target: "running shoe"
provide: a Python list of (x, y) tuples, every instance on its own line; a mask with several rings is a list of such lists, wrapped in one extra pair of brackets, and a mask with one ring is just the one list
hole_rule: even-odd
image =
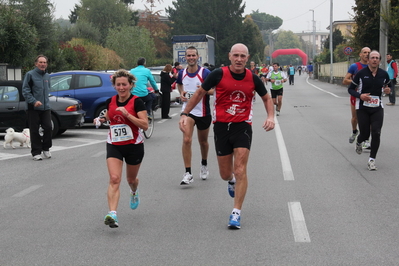
[(207, 179), (209, 175), (209, 171), (207, 166), (205, 165), (201, 165), (200, 173), (200, 177), (202, 180), (206, 180)]
[(240, 223), (240, 215), (234, 212), (230, 215), (229, 219), (228, 228), (231, 229), (239, 229), (241, 228)]
[(193, 176), (188, 172), (186, 172), (183, 177), (182, 181), (181, 181), (180, 185), (188, 185), (193, 182)]
[(368, 163), (368, 170), (371, 171), (379, 169), (375, 166), (375, 160), (370, 160)]
[(47, 159), (51, 158), (51, 154), (50, 151), (43, 151), (43, 157)]
[(104, 218), (104, 224), (107, 225), (112, 228), (117, 228), (119, 226), (118, 223), (118, 219), (116, 213), (109, 212)]
[(358, 134), (359, 133), (354, 133), (350, 136), (349, 141), (349, 143), (353, 143), (355, 140)]
[(362, 145), (363, 147), (362, 143), (357, 143), (356, 141), (356, 145), (355, 149), (357, 154), (362, 154), (363, 149)]
[(34, 161), (38, 161), (42, 160), (42, 156), (40, 155), (37, 155), (33, 156), (33, 158)]
[(133, 195), (131, 192), (130, 203), (130, 208), (134, 210), (135, 208), (136, 210), (140, 202), (140, 200), (138, 190), (136, 190), (136, 191)]
[(366, 140), (363, 144), (363, 149), (370, 150), (371, 150), (371, 145), (369, 140)]
[(235, 183), (229, 182), (228, 183), (228, 191), (229, 195), (233, 198), (235, 197)]
[(279, 116), (280, 115), (280, 111), (276, 111), (276, 116)]

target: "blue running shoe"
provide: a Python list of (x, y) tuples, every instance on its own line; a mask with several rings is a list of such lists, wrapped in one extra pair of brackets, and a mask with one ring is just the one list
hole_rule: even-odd
[(239, 229), (241, 228), (240, 223), (240, 215), (234, 212), (230, 215), (228, 226), (229, 229)]
[(117, 228), (119, 226), (118, 223), (118, 219), (116, 213), (109, 212), (104, 218), (104, 223), (105, 225), (109, 225), (109, 227), (113, 228)]
[(233, 198), (235, 197), (235, 183), (228, 182), (228, 191), (229, 195)]
[(137, 189), (135, 193), (136, 194), (132, 194), (131, 192), (130, 205), (131, 209), (137, 209), (138, 206), (140, 202), (138, 191)]

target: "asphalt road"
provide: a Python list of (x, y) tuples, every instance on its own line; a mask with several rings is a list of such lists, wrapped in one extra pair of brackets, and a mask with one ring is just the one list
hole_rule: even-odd
[(103, 217), (108, 212), (106, 194), (108, 176), (105, 160), (105, 141), (107, 130), (87, 126), (81, 129), (69, 130), (53, 141), (52, 158), (38, 162), (32, 161), (27, 148), (3, 149), (0, 137), (0, 212), (1, 216), (0, 243), (0, 265), (399, 265), (398, 159), (399, 153), (397, 142), (399, 107), (386, 107), (380, 148), (376, 162), (379, 171), (367, 171), (368, 153), (356, 154), (354, 145), (347, 142), (351, 132), (349, 97), (345, 87), (309, 80), (306, 75), (297, 76), (293, 87), (285, 83), (283, 105), (275, 130), (265, 133), (261, 127), (266, 115), (259, 98), (254, 105), (253, 143), (248, 167), (249, 187), (242, 212), (241, 229), (232, 231), (227, 229), (228, 218), (234, 203), (228, 194), (227, 184), (220, 179), (213, 144), (213, 131), (209, 135), (210, 149), (209, 157), (210, 179), (203, 181), (199, 179), (200, 157), (196, 135), (194, 139), (192, 168), (196, 179), (190, 186), (179, 186), (184, 170), (181, 154), (181, 133), (178, 128), (180, 108), (174, 105), (171, 110), (172, 120), (161, 120), (158, 110), (153, 137), (145, 142), (145, 157), (139, 173), (141, 204), (137, 210), (129, 210), (129, 190), (125, 180), (121, 186), (121, 197), (118, 212), (120, 228), (112, 229), (103, 224)]

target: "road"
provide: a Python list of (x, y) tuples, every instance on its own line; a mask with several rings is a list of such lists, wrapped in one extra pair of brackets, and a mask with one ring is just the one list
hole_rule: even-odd
[(123, 181), (118, 215), (120, 227), (113, 230), (103, 224), (103, 217), (108, 212), (106, 194), (108, 175), (105, 160), (105, 141), (107, 130), (87, 126), (81, 129), (69, 130), (53, 141), (52, 158), (38, 162), (32, 161), (27, 148), (0, 149), (0, 208), (1, 218), (0, 265), (398, 265), (399, 220), (398, 197), (399, 186), (397, 165), (399, 153), (396, 142), (399, 126), (397, 122), (399, 107), (386, 107), (380, 148), (376, 162), (379, 171), (367, 171), (368, 153), (356, 154), (354, 145), (347, 142), (351, 132), (349, 98), (346, 88), (307, 79), (307, 75), (297, 76), (293, 87), (285, 84), (281, 116), (277, 117), (275, 130), (265, 133), (261, 127), (266, 115), (259, 98), (254, 105), (253, 143), (248, 167), (249, 185), (242, 213), (241, 230), (227, 230), (228, 217), (233, 207), (233, 200), (228, 196), (227, 184), (220, 179), (213, 144), (213, 131), (209, 135), (210, 147), (209, 162), (210, 178), (204, 182), (198, 177), (200, 165), (199, 147), (194, 136), (193, 157), (193, 168), (195, 180), (190, 186), (179, 186), (184, 170), (181, 154), (181, 133), (178, 128), (180, 107), (171, 107), (172, 120), (161, 120), (158, 110), (153, 137), (145, 142), (145, 157), (139, 173), (141, 204), (137, 210), (130, 210), (128, 185)]

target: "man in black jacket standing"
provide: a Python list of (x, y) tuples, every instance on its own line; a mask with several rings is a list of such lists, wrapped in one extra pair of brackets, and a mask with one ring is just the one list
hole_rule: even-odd
[[(42, 158), (51, 158), (50, 148), (52, 147), (52, 137), (51, 112), (49, 102), (49, 90), (50, 82), (49, 84), (50, 77), (46, 70), (48, 61), (47, 57), (43, 55), (38, 55), (35, 60), (35, 68), (27, 73), (24, 78), (22, 92), (26, 102), (26, 107), (30, 133), (31, 143), (31, 153), (33, 157), (33, 160), (37, 161), (42, 160)], [(40, 125), (43, 130), (43, 137), (40, 136), (39, 131)]]

